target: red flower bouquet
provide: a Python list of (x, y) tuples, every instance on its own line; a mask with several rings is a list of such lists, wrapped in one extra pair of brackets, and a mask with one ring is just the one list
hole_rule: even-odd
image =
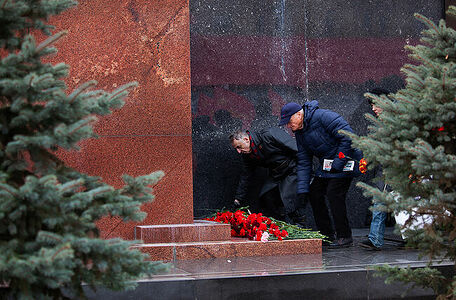
[(227, 223), (231, 224), (231, 236), (236, 237), (245, 237), (251, 240), (261, 241), (266, 242), (271, 236), (281, 240), (289, 235), (286, 230), (280, 230), (278, 225), (269, 218), (262, 215), (262, 213), (248, 213), (242, 210), (238, 210), (235, 212), (226, 211), (222, 212), (217, 212), (215, 216), (210, 218), (206, 218), (205, 220), (214, 221), (222, 223)]

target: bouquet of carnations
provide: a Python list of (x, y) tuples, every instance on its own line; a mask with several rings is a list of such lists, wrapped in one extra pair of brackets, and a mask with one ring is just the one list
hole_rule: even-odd
[(216, 215), (210, 218), (206, 218), (205, 220), (214, 221), (222, 223), (227, 223), (231, 224), (231, 236), (236, 237), (245, 237), (251, 240), (261, 241), (265, 242), (270, 239), (276, 239), (281, 240), (288, 236), (288, 232), (284, 229), (281, 230), (278, 225), (269, 218), (262, 215), (262, 213), (252, 213), (240, 210), (238, 210), (233, 213), (229, 211), (217, 212)]

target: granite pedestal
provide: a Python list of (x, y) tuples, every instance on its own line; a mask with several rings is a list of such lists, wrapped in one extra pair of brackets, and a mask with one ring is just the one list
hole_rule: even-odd
[(231, 228), (229, 224), (223, 224), (215, 222), (197, 220), (192, 224), (179, 224), (163, 225), (137, 226), (135, 232), (136, 238), (144, 241), (144, 244), (140, 244), (136, 246), (143, 252), (148, 254), (151, 260), (173, 261), (194, 259), (236, 257), (253, 256), (283, 255), (304, 254), (317, 254), (322, 252), (322, 243), (321, 239), (307, 239), (285, 240), (281, 241), (275, 240), (265, 242), (257, 241), (252, 241), (245, 238), (233, 238), (230, 236)]

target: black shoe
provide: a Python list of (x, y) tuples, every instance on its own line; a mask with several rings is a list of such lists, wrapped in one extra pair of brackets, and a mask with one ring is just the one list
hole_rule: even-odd
[(344, 248), (348, 247), (353, 246), (353, 238), (351, 237), (347, 237), (349, 238), (339, 238), (337, 239), (328, 246), (329, 249), (333, 249)]
[(382, 249), (381, 248), (376, 246), (368, 239), (367, 240), (361, 241), (359, 244), (359, 246), (364, 248), (366, 249), (378, 251)]

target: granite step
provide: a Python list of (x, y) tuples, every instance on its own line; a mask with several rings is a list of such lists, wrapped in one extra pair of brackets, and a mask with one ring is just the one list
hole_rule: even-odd
[(143, 225), (135, 227), (135, 239), (142, 240), (144, 244), (157, 243), (166, 243), (189, 242), (216, 241), (223, 241), (230, 240), (231, 236), (231, 229), (230, 224), (225, 224), (211, 221), (201, 220), (195, 220), (194, 223), (188, 224), (175, 224), (153, 225)]
[(139, 244), (134, 247), (148, 254), (151, 260), (156, 261), (169, 261), (184, 260), (210, 258), (260, 256), (289, 255), (296, 254), (317, 254), (322, 253), (322, 239), (301, 239), (285, 240), (281, 241), (275, 240), (265, 242), (257, 241), (253, 241), (243, 238), (230, 238), (229, 240), (221, 241), (179, 242), (181, 243), (149, 243)]

